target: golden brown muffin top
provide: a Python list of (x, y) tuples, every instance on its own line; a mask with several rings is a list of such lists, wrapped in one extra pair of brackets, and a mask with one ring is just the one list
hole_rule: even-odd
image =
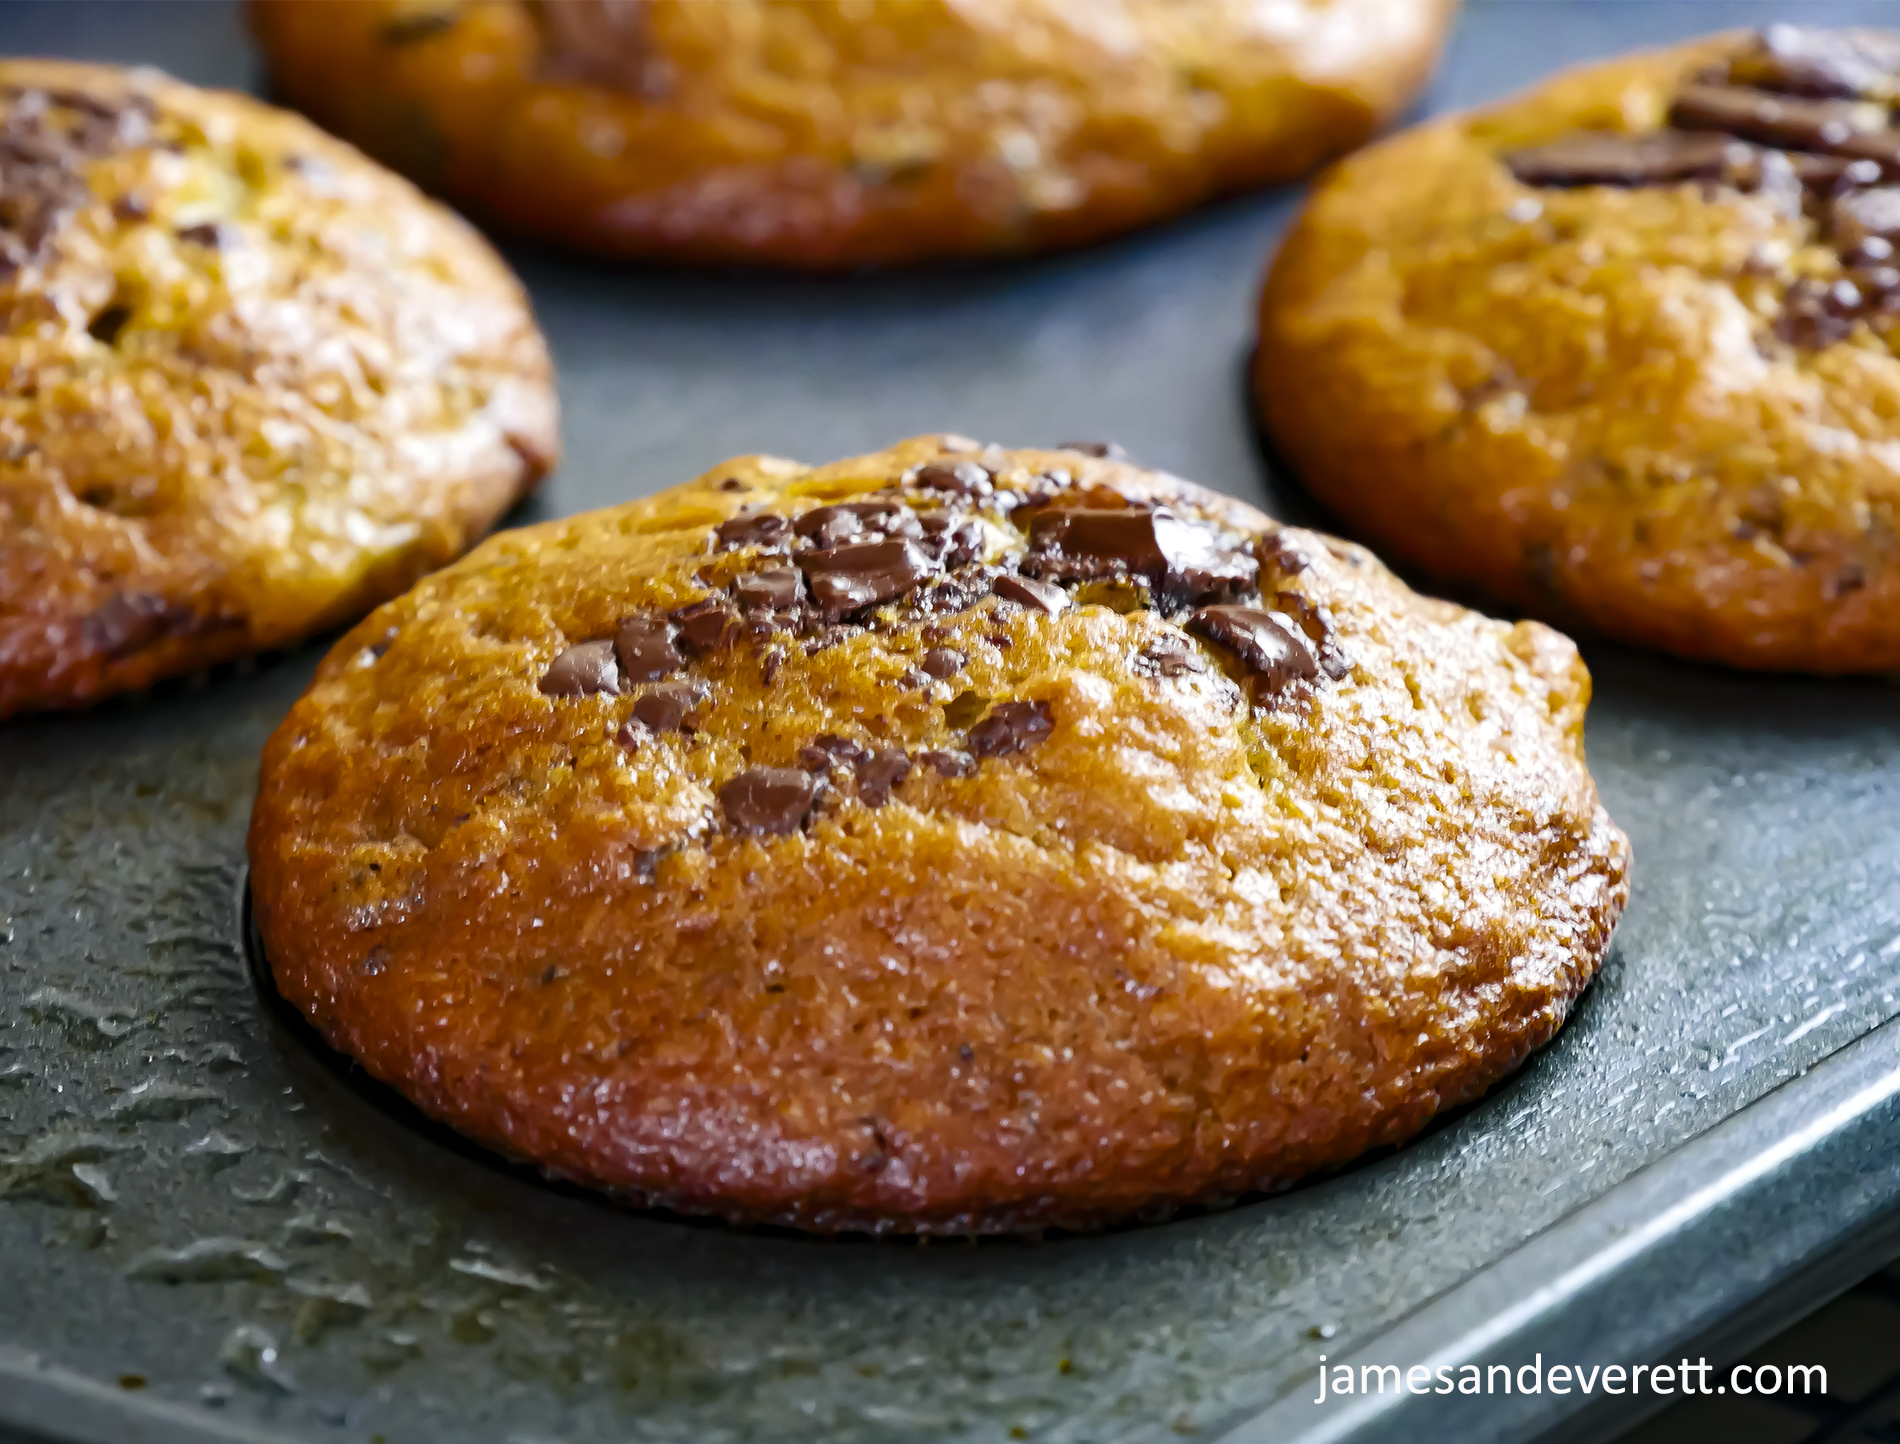
[(823, 268), (1075, 244), (1183, 209), (1210, 194), (1292, 177), (1361, 140), (1417, 92), (1455, 8), (1455, 0), (1296, 0), (1264, 7), (1249, 0), (875, 0), (500, 0), (256, 1), (250, 14), (281, 92), (338, 133), (509, 226), (615, 254), (760, 261)]
[(1349, 159), (1320, 187), (1277, 260), (1263, 301), (1262, 402), (1272, 428), (1303, 475), (1376, 545), (1529, 606), (1692, 656), (1751, 666), (1840, 672), (1900, 667), (1900, 556), (1895, 547), (1900, 460), (1900, 271), (1892, 263), (1900, 232), (1899, 36), (1775, 27), (1759, 35), (1732, 34), (1571, 71), (1499, 107), (1431, 122)]
[(1360, 548), (1274, 525), (1251, 508), (1105, 454), (1000, 450), (933, 436), (824, 467), (746, 456), (656, 498), (501, 535), (376, 613), (341, 642), (268, 745), (250, 843), (260, 926), (280, 987), (340, 1046), (458, 1127), (577, 1178), (679, 1207), (807, 1225), (963, 1231), (1086, 1223), (1271, 1185), (1413, 1131), (1439, 1107), (1482, 1090), (1551, 1033), (1599, 960), (1624, 897), (1627, 845), (1602, 811), (1581, 757), (1588, 677), (1569, 642), (1535, 622), (1509, 626), (1411, 593)]
[(519, 286), (488, 247), (457, 218), (304, 120), (237, 95), (198, 90), (149, 71), (11, 59), (0, 73), (0, 712), (79, 702), (226, 656), (280, 643), (349, 617), (458, 551), (551, 462), (556, 447), (549, 361)]

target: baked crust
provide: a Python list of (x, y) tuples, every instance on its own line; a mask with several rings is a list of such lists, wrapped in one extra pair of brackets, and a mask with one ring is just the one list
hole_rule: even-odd
[(1265, 10), (1250, 0), (1180, 0), (1164, 5), (1078, 0), (942, 0), (871, 7), (844, 0), (548, 0), (374, 0), (254, 0), (250, 16), (279, 93), (330, 128), (498, 226), (604, 254), (826, 269), (1045, 250), (1090, 242), (1182, 211), (1214, 195), (1290, 179), (1362, 141), (1417, 93), (1443, 40), (1456, 0), (1297, 0)]
[(198, 90), (152, 72), (43, 61), (0, 60), (0, 391), (0, 714), (77, 705), (294, 640), (353, 618), (464, 549), (544, 472), (557, 454), (550, 360), (519, 285), (485, 243), (453, 215), (303, 119), (237, 95)]
[[(1382, 553), (1564, 623), (1693, 658), (1750, 668), (1846, 673), (1900, 669), (1900, 370), (1894, 305), (1869, 289), (1857, 315), (1826, 315), (1839, 281), (1880, 275), (1831, 231), (1826, 191), (1749, 189), (1704, 176), (1639, 186), (1526, 184), (1512, 170), (1575, 136), (1665, 135), (1666, 124), (1700, 125), (1681, 98), (1766, 42), (1736, 33), (1568, 72), (1502, 106), (1431, 122), (1350, 157), (1323, 180), (1274, 261), (1264, 287), (1254, 382), (1262, 418), (1281, 454), (1310, 489)], [(1758, 170), (1769, 150), (1743, 145), (1739, 158)]]
[[(1627, 895), (1628, 844), (1601, 807), (1581, 755), (1589, 676), (1570, 643), (1537, 622), (1508, 625), (1411, 593), (1362, 548), (1274, 525), (1249, 506), (1114, 459), (929, 438), (821, 468), (745, 456), (651, 499), (500, 535), (375, 613), (340, 642), (266, 748), (250, 839), (255, 914), (278, 987), (332, 1042), (436, 1117), (505, 1152), (637, 1202), (811, 1229), (964, 1233), (1090, 1227), (1270, 1188), (1412, 1134), (1438, 1111), (1481, 1094), (1551, 1036), (1598, 966)], [(908, 556), (927, 580), (868, 610), (821, 606), (821, 584), (866, 546)], [(1182, 571), (1089, 548), (1121, 526), (1168, 531)], [(866, 502), (862, 533), (838, 540), (837, 503)], [(770, 593), (791, 609), (772, 616), (730, 601)]]

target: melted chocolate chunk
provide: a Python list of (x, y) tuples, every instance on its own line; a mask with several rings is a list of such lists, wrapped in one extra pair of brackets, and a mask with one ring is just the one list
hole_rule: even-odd
[(1323, 604), (1314, 602), (1299, 592), (1281, 591), (1273, 598), (1273, 608), (1295, 621), (1313, 647), (1321, 672), (1332, 680), (1340, 680), (1351, 672), (1352, 664), (1338, 641), (1336, 622), (1330, 610)]
[(1828, 30), (1777, 24), (1766, 27), (1756, 38), (1754, 45), (1730, 65), (1728, 78), (1736, 83), (1793, 94), (1832, 98), (1860, 98), (1892, 101), (1900, 90), (1900, 43), (1886, 32), (1866, 30)]
[(795, 532), (820, 548), (828, 548), (862, 535), (920, 537), (922, 529), (910, 509), (893, 499), (874, 499), (819, 507), (800, 516), (794, 524)]
[(1237, 656), (1254, 676), (1256, 691), (1277, 692), (1296, 680), (1314, 680), (1318, 675), (1318, 661), (1296, 622), (1282, 614), (1238, 606), (1212, 606), (1197, 611), (1186, 624), (1189, 630)]
[(1541, 146), (1510, 153), (1503, 158), (1517, 179), (1528, 185), (1559, 187), (1598, 185), (1639, 186), (1722, 176), (1733, 141), (1725, 136), (1666, 130), (1640, 134), (1612, 131), (1578, 131)]
[(710, 696), (710, 686), (702, 680), (691, 680), (658, 684), (647, 689), (634, 703), (633, 718), (655, 733), (679, 730), (688, 713)]
[(781, 647), (774, 647), (765, 654), (761, 663), (761, 676), (763, 684), (768, 687), (772, 686), (786, 658), (786, 651)]
[(911, 479), (915, 486), (960, 497), (982, 497), (992, 492), (993, 472), (971, 461), (958, 461), (953, 463), (940, 462), (928, 464), (920, 468)]
[(969, 731), (968, 738), (972, 751), (979, 757), (999, 757), (1021, 752), (1049, 735), (1053, 727), (1049, 704), (1039, 701), (1013, 701), (999, 704), (991, 709), (988, 715)]
[(183, 228), (176, 232), (178, 240), (220, 251), (226, 249), (235, 242), (235, 233), (229, 228), (214, 222), (206, 222)]
[(767, 549), (782, 549), (788, 544), (792, 527), (785, 517), (769, 512), (737, 515), (716, 527), (717, 549), (728, 550), (751, 546)]
[(1777, 334), (1800, 349), (1820, 349), (1846, 338), (1852, 332), (1856, 319), (1870, 309), (1867, 295), (1851, 280), (1845, 278), (1828, 283), (1807, 279), (1798, 280), (1790, 288), (1776, 324)]
[(968, 754), (956, 751), (926, 750), (918, 754), (918, 761), (931, 767), (941, 775), (951, 778), (973, 777), (977, 769), (976, 760)]
[(912, 542), (901, 537), (872, 542), (851, 543), (798, 554), (798, 564), (805, 573), (814, 598), (831, 618), (908, 594), (938, 570), (937, 565)]
[(1834, 198), (1829, 207), (1829, 226), (1835, 243), (1848, 255), (1883, 262), (1893, 255), (1896, 244), (1900, 244), (1900, 186), (1886, 186), (1844, 194)]
[(685, 660), (675, 645), (677, 630), (665, 618), (650, 614), (640, 614), (628, 618), (622, 622), (615, 639), (615, 652), (627, 682), (653, 681), (667, 676), (681, 667)]
[(383, 22), (379, 29), (379, 35), (384, 42), (391, 45), (403, 45), (446, 32), (457, 24), (458, 16), (456, 12), (450, 11), (422, 11), (400, 14)]
[(1150, 641), (1136, 656), (1136, 669), (1148, 675), (1172, 678), (1206, 671), (1206, 666), (1185, 641), (1176, 636), (1162, 636)]
[(600, 640), (570, 646), (555, 657), (540, 680), (539, 689), (546, 696), (573, 697), (596, 693), (617, 693), (621, 688), (614, 641)]
[(727, 823), (741, 834), (770, 836), (785, 835), (797, 830), (811, 810), (818, 793), (819, 782), (809, 773), (796, 769), (760, 767), (743, 772), (722, 785), (718, 792)]
[(1057, 444), (1057, 449), (1070, 451), (1093, 457), (1118, 461), (1127, 461), (1131, 459), (1128, 452), (1118, 444), (1112, 441), (1065, 441)]
[(1005, 575), (994, 579), (993, 590), (995, 595), (1034, 610), (1055, 616), (1066, 610), (1070, 604), (1069, 596), (1057, 585), (1026, 577)]
[(92, 650), (102, 653), (110, 660), (117, 660), (190, 628), (195, 616), (188, 608), (175, 604), (158, 595), (134, 591), (123, 591), (114, 594), (85, 618), (81, 625), (82, 637)]
[(800, 573), (793, 567), (778, 567), (743, 576), (734, 584), (734, 592), (740, 602), (747, 607), (770, 611), (787, 611), (799, 601), (801, 590)]
[(975, 561), (981, 556), (984, 546), (985, 534), (981, 523), (974, 519), (939, 513), (923, 519), (924, 537), (919, 547), (941, 565), (947, 568), (959, 567)]
[(799, 751), (799, 762), (806, 770), (824, 774), (835, 767), (847, 766), (869, 756), (869, 752), (859, 743), (835, 734), (822, 734)]
[(854, 764), (859, 798), (867, 807), (880, 808), (888, 799), (893, 789), (904, 781), (911, 769), (911, 761), (901, 749), (884, 748), (862, 757)]
[(150, 143), (156, 112), (150, 100), (136, 94), (111, 103), (76, 91), (16, 86), (0, 87), (0, 280), (51, 255), (56, 238), (90, 195), (90, 163), (101, 156)]
[(1884, 161), (1900, 137), (1890, 136), (1869, 148), (1870, 137), (1884, 131), (1883, 120), (1856, 102), (1805, 99), (1774, 95), (1741, 86), (1698, 84), (1686, 87), (1674, 101), (1669, 121), (1684, 131), (1714, 131), (1790, 150), (1829, 152)]
[(688, 649), (698, 656), (730, 646), (737, 638), (739, 619), (721, 598), (711, 597), (674, 611), (672, 616)]
[(1226, 548), (1212, 528), (1180, 518), (1165, 508), (1134, 507), (1053, 509), (1038, 513), (1031, 521), (1031, 554), (1023, 564), (1047, 577), (1076, 580), (1125, 574), (1145, 578), (1163, 600), (1186, 605), (1241, 592), (1254, 584), (1259, 564), (1246, 552)]
[(950, 648), (934, 648), (924, 653), (919, 660), (918, 666), (931, 677), (943, 680), (955, 675), (968, 662), (964, 654)]

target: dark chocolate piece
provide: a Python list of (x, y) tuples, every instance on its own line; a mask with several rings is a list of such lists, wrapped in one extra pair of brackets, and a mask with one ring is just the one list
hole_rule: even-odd
[(926, 750), (918, 754), (918, 761), (931, 767), (941, 775), (951, 778), (959, 778), (973, 776), (977, 769), (976, 760), (968, 754), (956, 751)]
[(1835, 197), (1829, 207), (1829, 227), (1833, 240), (1842, 252), (1876, 261), (1888, 260), (1900, 239), (1900, 186), (1884, 186), (1878, 188), (1854, 191)]
[(774, 647), (765, 653), (761, 663), (761, 676), (763, 684), (769, 687), (773, 684), (786, 658), (786, 653), (783, 647)]
[(737, 638), (739, 619), (721, 597), (710, 597), (676, 610), (672, 616), (688, 649), (696, 655), (702, 655), (730, 646)]
[(1848, 29), (1833, 30), (1776, 24), (1764, 28), (1751, 48), (1731, 61), (1728, 74), (1732, 82), (1790, 94), (1829, 98), (1861, 98), (1892, 101), (1900, 91), (1900, 42), (1880, 31)]
[[(1670, 123), (1684, 131), (1715, 131), (1792, 150), (1828, 152), (1883, 159), (1881, 152), (1864, 148), (1870, 133), (1880, 134), (1884, 127), (1857, 102), (1798, 98), (1768, 93), (1741, 86), (1691, 84), (1678, 93), (1670, 112)], [(1885, 144), (1890, 149), (1898, 137), (1890, 137)]]
[(810, 744), (801, 749), (799, 755), (800, 765), (809, 771), (820, 773), (828, 772), (835, 767), (847, 766), (871, 755), (860, 743), (835, 734), (821, 734)]
[(384, 43), (400, 46), (443, 33), (455, 26), (459, 17), (454, 10), (420, 11), (399, 14), (384, 21), (379, 28), (379, 34)]
[(1866, 296), (1852, 280), (1842, 279), (1829, 283), (1804, 278), (1791, 285), (1776, 324), (1777, 334), (1800, 349), (1820, 349), (1846, 338), (1852, 332), (1856, 319), (1870, 310)]
[(808, 538), (815, 547), (828, 548), (862, 535), (882, 536), (893, 535), (919, 536), (923, 533), (915, 517), (903, 503), (893, 499), (881, 498), (823, 506), (802, 514), (793, 525), (797, 535)]
[(810, 773), (796, 769), (760, 767), (743, 772), (720, 786), (719, 795), (727, 823), (742, 834), (771, 836), (788, 834), (798, 829), (816, 801), (819, 783)]
[(862, 757), (855, 764), (859, 798), (867, 807), (881, 807), (888, 799), (892, 790), (903, 782), (911, 770), (911, 761), (901, 749), (883, 748)]
[(188, 629), (194, 618), (191, 611), (158, 595), (135, 591), (122, 591), (114, 594), (83, 619), (81, 626), (82, 637), (90, 647), (112, 660), (117, 660), (150, 646), (168, 636)]
[(1544, 145), (1509, 153), (1502, 158), (1517, 179), (1528, 185), (1559, 187), (1598, 185), (1640, 186), (1722, 176), (1734, 141), (1728, 136), (1669, 130), (1646, 133), (1584, 130), (1565, 135)]
[(738, 515), (720, 524), (715, 531), (719, 549), (724, 550), (752, 546), (768, 549), (783, 549), (791, 535), (791, 525), (784, 516), (768, 512)]
[(1151, 641), (1136, 655), (1136, 669), (1148, 675), (1172, 678), (1207, 671), (1206, 666), (1188, 643), (1178, 636), (1161, 636)]
[(633, 718), (655, 733), (679, 730), (688, 713), (710, 696), (710, 685), (703, 681), (695, 679), (682, 681), (661, 683), (648, 688), (636, 701), (633, 708)]
[(236, 239), (231, 229), (215, 222), (206, 222), (183, 228), (177, 231), (177, 237), (182, 241), (221, 251), (228, 248)]
[(878, 541), (853, 543), (800, 553), (797, 562), (806, 574), (813, 598), (831, 617), (903, 596), (938, 570), (936, 564), (909, 539), (892, 538)]
[(626, 682), (654, 681), (667, 676), (680, 668), (685, 660), (675, 645), (676, 628), (663, 617), (651, 614), (638, 614), (623, 621), (615, 637), (615, 651)]
[(943, 680), (955, 675), (968, 662), (964, 654), (950, 648), (932, 648), (919, 659), (919, 667), (932, 678)]
[(799, 598), (801, 588), (799, 572), (788, 566), (768, 569), (741, 577), (734, 585), (734, 592), (740, 602), (747, 607), (771, 611), (784, 611), (795, 605)]
[(1237, 656), (1256, 678), (1256, 691), (1276, 692), (1296, 680), (1314, 680), (1318, 675), (1318, 664), (1310, 645), (1294, 620), (1283, 615), (1242, 606), (1212, 606), (1197, 611), (1187, 622), (1187, 629)]
[(1066, 610), (1070, 604), (1069, 595), (1058, 586), (1031, 578), (1007, 575), (994, 579), (993, 590), (995, 595), (1034, 610), (1055, 616)]
[(1093, 457), (1118, 461), (1127, 461), (1131, 459), (1128, 452), (1118, 444), (1112, 441), (1065, 441), (1057, 444), (1057, 449), (1075, 452)]
[(992, 490), (993, 473), (975, 462), (965, 461), (930, 463), (920, 468), (911, 479), (916, 486), (961, 497), (978, 497), (986, 495)]
[(972, 751), (979, 757), (999, 757), (1022, 751), (1048, 736), (1054, 727), (1049, 705), (1041, 701), (1011, 701), (994, 706), (987, 716), (969, 731), (968, 738)]
[(1294, 591), (1281, 591), (1273, 598), (1273, 610), (1284, 614), (1296, 623), (1312, 645), (1321, 671), (1331, 680), (1339, 680), (1351, 672), (1352, 664), (1338, 641), (1336, 622), (1329, 608)]
[(621, 688), (614, 641), (600, 640), (572, 645), (553, 658), (539, 684), (540, 693), (550, 696), (574, 697), (595, 693), (617, 693)]
[(1033, 566), (1046, 577), (1079, 579), (1126, 574), (1146, 578), (1158, 594), (1169, 601), (1192, 603), (1235, 594), (1253, 585), (1259, 566), (1250, 554), (1225, 547), (1211, 527), (1179, 518), (1166, 508), (1127, 507), (1051, 509), (1038, 513), (1031, 521), (1032, 556), (1025, 559), (1025, 570)]

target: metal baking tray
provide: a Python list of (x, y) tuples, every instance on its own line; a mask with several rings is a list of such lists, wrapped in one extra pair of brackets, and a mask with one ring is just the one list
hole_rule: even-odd
[[(1686, 1348), (1736, 1349), (1900, 1244), (1900, 698), (1888, 684), (1742, 677), (1594, 645), (1589, 751), (1609, 807), (1636, 842), (1636, 894), (1607, 966), (1561, 1037), (1506, 1085), (1413, 1144), (1273, 1199), (1102, 1236), (926, 1245), (807, 1238), (626, 1212), (541, 1182), (423, 1125), (282, 1017), (253, 982), (241, 927), (243, 840), (260, 744), (312, 673), (316, 647), (78, 715), (0, 727), (0, 1433), (68, 1441), (430, 1441), (567, 1444), (595, 1441), (1255, 1441), (1590, 1438), (1628, 1422), (1631, 1405), (1545, 1395), (1311, 1403), (1320, 1356), (1378, 1363), (1644, 1361)], [(1273, 477), (1254, 436), (1242, 381), (1258, 269), (1299, 197), (1292, 189), (1230, 202), (1114, 245), (1040, 262), (824, 281), (608, 267), (514, 248), (562, 368), (569, 458), (519, 521), (639, 496), (750, 449), (822, 461), (941, 428), (1013, 444), (1112, 436), (1142, 459), (1299, 517), (1298, 490)], [(1428, 109), (1503, 95), (1566, 62), (1776, 15), (1757, 3), (1479, 4), (1466, 10)], [(153, 63), (196, 82), (246, 87), (255, 74), (233, 7), (148, 4), (0, 5), (0, 49)], [(1809, 22), (1892, 19), (1884, 5), (1803, 3)]]

